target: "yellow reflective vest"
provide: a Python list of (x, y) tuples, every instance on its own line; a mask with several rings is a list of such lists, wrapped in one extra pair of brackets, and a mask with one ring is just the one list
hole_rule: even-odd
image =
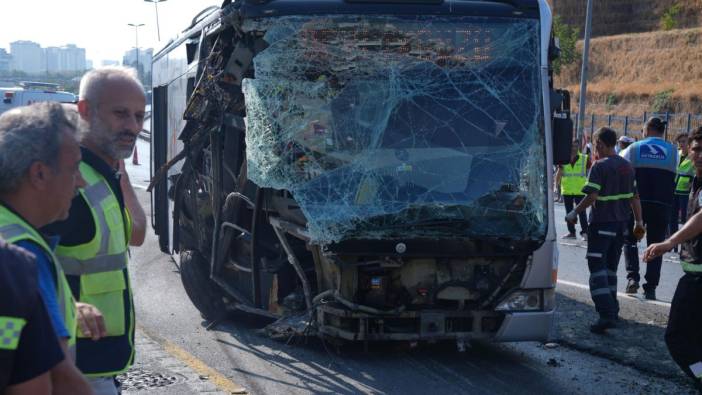
[(21, 241), (29, 241), (36, 244), (44, 251), (51, 262), (54, 268), (57, 299), (64, 323), (69, 334), (68, 346), (71, 348), (75, 347), (77, 327), (76, 312), (75, 302), (65, 275), (59, 262), (52, 249), (36, 229), (19, 216), (7, 208), (0, 204), (0, 236), (6, 240), (6, 242), (14, 244)]
[(131, 232), (131, 221), (127, 210), (122, 210), (116, 197), (109, 184), (101, 174), (85, 162), (80, 163), (80, 171), (87, 184), (80, 192), (91, 212), (94, 224), (95, 232), (93, 239), (85, 244), (70, 246), (59, 245), (55, 251), (68, 278), (74, 277), (80, 284), (77, 297), (79, 301), (93, 305), (102, 312), (107, 330), (107, 337), (94, 341), (79, 334), (77, 344), (77, 365), (84, 374), (91, 377), (112, 376), (122, 373), (132, 365), (134, 357), (134, 310), (127, 268), (128, 258), (128, 243)]
[(688, 195), (690, 191), (691, 187), (691, 182), (694, 176), (695, 172), (694, 167), (692, 161), (688, 158), (684, 158), (680, 163), (677, 168), (676, 185), (675, 194), (680, 195)]
[(587, 182), (587, 156), (579, 152), (577, 161), (573, 165), (569, 164), (562, 166), (561, 189), (561, 194), (571, 196), (584, 196), (582, 190)]

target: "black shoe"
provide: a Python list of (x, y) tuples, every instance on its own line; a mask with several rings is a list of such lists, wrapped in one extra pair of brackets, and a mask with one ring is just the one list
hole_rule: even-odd
[(644, 289), (644, 296), (646, 300), (656, 300), (656, 296), (655, 289)]
[(628, 282), (625, 292), (625, 293), (630, 294), (636, 294), (639, 288), (639, 283), (633, 279), (629, 279)]
[(590, 326), (590, 332), (597, 334), (605, 334), (607, 329), (611, 329), (617, 327), (616, 321), (612, 319), (599, 318), (597, 322)]

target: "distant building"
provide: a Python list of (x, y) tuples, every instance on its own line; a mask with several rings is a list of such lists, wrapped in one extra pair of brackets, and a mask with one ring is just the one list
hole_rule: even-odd
[(11, 69), (12, 56), (4, 49), (0, 47), (0, 72), (9, 72)]
[(29, 41), (17, 41), (10, 44), (12, 59), (11, 69), (21, 71), (30, 74), (37, 74), (46, 72), (57, 73), (82, 71), (86, 69), (85, 48), (80, 48), (73, 44), (69, 44), (61, 47), (54, 47), (42, 48), (39, 44)]
[(73, 44), (68, 44), (61, 48), (61, 64), (60, 71), (66, 71), (70, 72), (75, 71), (81, 71), (86, 70), (86, 61), (85, 50), (84, 48), (80, 48)]
[(56, 73), (62, 71), (61, 66), (61, 48), (57, 47), (48, 47), (44, 49), (45, 57), (45, 66), (46, 66), (45, 70), (52, 73)]
[(36, 74), (46, 71), (46, 66), (44, 52), (39, 44), (31, 41), (16, 41), (9, 44), (12, 57), (11, 69), (14, 70), (22, 71), (29, 74)]
[(119, 61), (115, 60), (102, 60), (101, 62), (101, 66), (117, 66), (120, 64)]
[(86, 70), (90, 70), (93, 69), (93, 61), (91, 60), (86, 60)]
[(144, 49), (140, 48), (138, 51), (138, 62), (137, 59), (137, 49), (132, 49), (126, 52), (123, 57), (122, 65), (130, 66), (136, 68), (138, 63), (139, 74), (143, 75), (146, 73), (150, 73), (151, 69), (151, 64), (153, 56), (153, 48)]

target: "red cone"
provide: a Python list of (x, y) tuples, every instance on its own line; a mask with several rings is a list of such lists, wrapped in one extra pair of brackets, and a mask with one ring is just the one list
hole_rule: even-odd
[(138, 158), (137, 146), (135, 143), (134, 150), (132, 160), (133, 165), (139, 165)]

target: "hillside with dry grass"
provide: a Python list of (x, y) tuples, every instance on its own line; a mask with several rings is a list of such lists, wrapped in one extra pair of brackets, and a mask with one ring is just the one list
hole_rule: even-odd
[[(661, 111), (702, 113), (702, 28), (621, 35), (595, 38), (591, 42), (590, 71), (588, 90), (588, 112), (603, 114), (611, 113), (633, 115), (648, 111)], [(556, 78), (556, 84), (561, 87), (565, 87), (574, 94), (577, 103), (581, 62), (576, 63), (564, 68)], [(582, 54), (582, 41), (578, 45), (578, 51)]]
[[(665, 24), (670, 23), (669, 28), (692, 28), (702, 26), (702, 0), (594, 0), (593, 5), (593, 36), (604, 36), (640, 32), (648, 32), (666, 28)], [(550, 0), (555, 15), (559, 16), (565, 23), (578, 27), (582, 36), (584, 25), (587, 0)]]

